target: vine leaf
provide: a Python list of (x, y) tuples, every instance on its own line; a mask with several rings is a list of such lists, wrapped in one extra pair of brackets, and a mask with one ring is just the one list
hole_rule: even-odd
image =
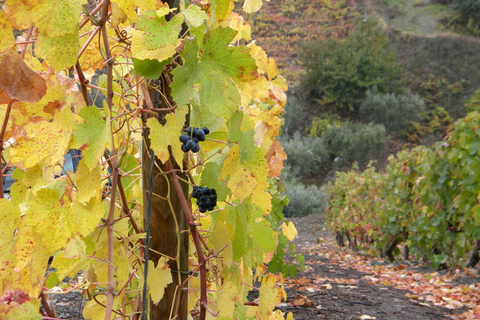
[(14, 207), (12, 203), (8, 199), (2, 198), (0, 201), (0, 208), (2, 208), (2, 211), (0, 215), (2, 222), (0, 229), (0, 247), (5, 248), (8, 244), (8, 243), (13, 241), (14, 232), (17, 227), (18, 220), (20, 219), (20, 213), (17, 207)]
[(175, 114), (169, 114), (165, 116), (166, 123), (163, 127), (156, 118), (150, 118), (147, 120), (147, 124), (150, 129), (150, 134), (151, 146), (159, 160), (165, 163), (169, 158), (168, 146), (171, 146), (173, 155), (177, 162), (183, 160), (183, 153), (181, 149), (182, 144), (179, 140), (180, 133), (185, 121), (185, 116), (189, 109), (185, 107), (183, 108), (177, 109)]
[(79, 36), (78, 31), (74, 33), (67, 33), (61, 36), (56, 37), (52, 37), (42, 34), (40, 34), (37, 40), (35, 50), (38, 56), (47, 59), (48, 61), (55, 70), (63, 70), (76, 64), (77, 60), (77, 54), (80, 48), (79, 43)]
[(284, 166), (284, 162), (287, 158), (287, 156), (283, 149), (281, 145), (278, 141), (274, 141), (271, 145), (268, 152), (266, 156), (269, 167), (269, 177), (273, 178), (279, 176)]
[(201, 8), (195, 5), (191, 5), (180, 13), (184, 14), (183, 15), (187, 23), (193, 27), (197, 28), (198, 27), (203, 24), (205, 20), (209, 18), (207, 13), (202, 10), (201, 9)]
[(69, 34), (78, 33), (78, 17), (82, 11), (82, 5), (88, 2), (85, 0), (47, 0), (40, 3), (34, 8), (33, 15), (33, 21), (38, 28), (41, 34), (46, 35), (52, 38), (60, 37)]
[(268, 180), (262, 178), (267, 176), (268, 170), (268, 166), (265, 161), (264, 152), (258, 148), (255, 149), (255, 155), (252, 160), (244, 162), (240, 161), (240, 147), (237, 145), (230, 149), (224, 162), (220, 176), (220, 179), (224, 181), (230, 176), (226, 186), (231, 189), (233, 194), (241, 200), (245, 199), (252, 195), (257, 186), (261, 185), (260, 192), (269, 188)]
[(286, 236), (289, 241), (293, 241), (298, 235), (298, 232), (292, 222), (289, 222), (285, 223), (285, 222), (281, 225), (282, 231), (282, 233)]
[(262, 4), (262, 0), (245, 0), (243, 7), (243, 10), (247, 13), (252, 13), (257, 11), (261, 8)]
[(7, 16), (4, 11), (0, 11), (0, 51), (3, 51), (7, 49), (12, 47), (15, 43), (15, 39), (13, 35), (13, 30), (10, 24), (7, 19)]
[(29, 168), (39, 164), (46, 166), (52, 166), (63, 160), (64, 155), (70, 142), (71, 135), (74, 127), (74, 121), (73, 116), (69, 107), (65, 106), (62, 110), (54, 112), (53, 120), (47, 121), (43, 120), (36, 122), (25, 122), (22, 127), (18, 127), (12, 136), (15, 138), (18, 145), (14, 148), (10, 149), (10, 161), (12, 165), (21, 168)]
[(74, 132), (71, 147), (74, 148), (82, 149), (82, 155), (85, 161), (85, 163), (90, 170), (96, 167), (98, 161), (103, 155), (107, 144), (107, 140), (109, 128), (108, 124), (109, 120), (108, 118), (107, 121), (103, 120), (97, 107), (93, 106), (89, 106), (82, 108), (78, 115), (85, 120), (85, 123), (78, 123)]
[[(250, 55), (247, 47), (229, 47), (230, 42), (234, 39), (237, 32), (230, 28), (216, 28), (205, 35), (201, 48), (194, 40), (187, 40), (181, 55), (185, 60), (185, 64), (176, 68), (173, 72), (174, 78), (171, 86), (174, 99), (179, 106), (188, 104), (196, 97), (196, 88), (198, 83), (198, 95), (200, 104), (207, 107), (211, 113), (229, 119), (238, 109), (240, 102), (240, 95), (235, 82), (250, 81), (258, 78), (257, 67), (254, 60)], [(195, 57), (200, 56), (200, 61)]]
[(171, 20), (167, 22), (165, 16), (158, 16), (156, 11), (152, 10), (144, 13), (144, 14), (138, 21), (135, 29), (145, 31), (144, 37), (146, 46), (148, 50), (153, 50), (161, 46), (177, 44), (178, 36), (182, 28), (183, 16), (179, 15), (175, 15)]
[(46, 94), (47, 86), (45, 80), (39, 75), (29, 68), (19, 55), (14, 49), (10, 48), (0, 53), (0, 74), (3, 74), (0, 78), (0, 91), (5, 90), (7, 95), (12, 99), (15, 99), (24, 102), (34, 102), (38, 101)]
[(2, 9), (6, 14), (9, 21), (12, 27), (19, 30), (24, 30), (29, 28), (33, 25), (32, 18), (32, 14), (31, 10), (35, 4), (24, 3), (24, 0), (7, 0), (3, 5)]
[[(158, 262), (157, 267), (154, 266), (154, 262), (150, 260), (149, 263), (149, 272), (147, 278), (147, 283), (149, 283), (149, 289), (153, 304), (157, 304), (163, 297), (166, 286), (173, 281), (172, 277), (172, 273), (169, 267), (167, 262), (167, 258), (161, 256)], [(144, 283), (143, 279), (138, 283)]]

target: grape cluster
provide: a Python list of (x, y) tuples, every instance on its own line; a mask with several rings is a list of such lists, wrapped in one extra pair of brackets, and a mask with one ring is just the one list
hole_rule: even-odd
[(198, 128), (193, 127), (189, 127), (187, 130), (187, 134), (182, 134), (180, 137), (180, 142), (182, 142), (182, 144), (181, 148), (183, 152), (186, 152), (191, 151), (195, 153), (199, 151), (200, 149), (199, 145), (198, 144), (199, 141), (205, 141), (206, 137), (209, 133), (210, 132), (208, 128), (204, 127), (200, 129)]
[(194, 186), (193, 188), (192, 197), (197, 199), (196, 203), (198, 207), (200, 212), (203, 213), (207, 211), (207, 210), (212, 211), (216, 205), (217, 196), (216, 191), (215, 189), (209, 189), (208, 187), (204, 187)]

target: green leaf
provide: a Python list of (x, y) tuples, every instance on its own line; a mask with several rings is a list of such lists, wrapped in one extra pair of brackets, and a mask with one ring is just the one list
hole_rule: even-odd
[(166, 21), (165, 17), (159, 17), (156, 11), (151, 10), (144, 13), (142, 17), (137, 21), (136, 29), (145, 31), (144, 37), (146, 46), (149, 50), (153, 50), (168, 44), (176, 44), (180, 32), (182, 27), (183, 19), (182, 15), (175, 15), (170, 21)]
[(209, 17), (207, 13), (204, 11), (198, 6), (194, 5), (191, 5), (180, 13), (184, 14), (183, 15), (187, 23), (192, 26), (196, 28), (203, 24)]
[(186, 40), (182, 54), (185, 63), (173, 70), (174, 78), (171, 86), (174, 99), (180, 107), (187, 104), (195, 98), (195, 86), (198, 85), (199, 103), (207, 108), (213, 114), (229, 119), (240, 106), (240, 95), (234, 81), (250, 81), (258, 76), (255, 61), (249, 54), (248, 48), (240, 47), (231, 48), (229, 44), (237, 32), (229, 28), (218, 28), (207, 33), (203, 40), (203, 45), (200, 49), (195, 40)]
[(91, 170), (96, 166), (99, 160), (103, 156), (108, 140), (109, 130), (108, 121), (103, 120), (97, 107), (93, 106), (86, 106), (78, 113), (86, 122), (77, 124), (76, 130), (73, 135), (72, 148), (82, 149), (82, 155), (86, 165)]
[(167, 63), (171, 62), (172, 59), (168, 59), (161, 62), (157, 60), (151, 60), (147, 59), (143, 60), (137, 59), (134, 58), (134, 67), (136, 72), (140, 75), (148, 79), (155, 79), (159, 78), (162, 73), (164, 68)]
[(57, 272), (51, 272), (50, 274), (49, 272), (48, 278), (45, 283), (45, 285), (48, 289), (52, 289), (55, 286), (60, 282), (60, 278), (59, 280), (58, 276)]
[(240, 149), (240, 161), (248, 161), (254, 158), (255, 154), (255, 150), (256, 150), (254, 138), (255, 132), (254, 130), (248, 130), (242, 134), (239, 141)]

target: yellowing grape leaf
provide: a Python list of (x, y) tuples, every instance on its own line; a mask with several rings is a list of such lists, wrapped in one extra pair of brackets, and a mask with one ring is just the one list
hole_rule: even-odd
[(87, 167), (91, 170), (96, 167), (99, 160), (103, 155), (108, 142), (108, 135), (110, 135), (108, 121), (109, 123), (109, 117), (107, 117), (107, 121), (103, 120), (97, 107), (93, 106), (89, 106), (82, 108), (79, 114), (85, 121), (85, 123), (78, 123), (75, 131), (73, 135), (73, 140), (71, 146), (73, 148), (81, 149), (83, 158)]
[(10, 160), (12, 165), (22, 168), (29, 168), (37, 164), (47, 166), (51, 166), (63, 160), (64, 155), (67, 151), (71, 135), (74, 125), (73, 115), (68, 107), (64, 107), (60, 112), (55, 111), (54, 119), (50, 121), (27, 122), (15, 133), (14, 137), (18, 143), (10, 151)]
[(249, 219), (248, 224), (250, 233), (253, 237), (258, 245), (257, 249), (261, 248), (265, 252), (274, 251), (277, 245), (277, 233), (271, 228), (271, 224), (261, 216), (264, 214), (260, 210), (256, 210), (251, 213), (252, 215)]
[(77, 201), (74, 201), (72, 210), (75, 214), (74, 219), (75, 223), (74, 227), (76, 232), (83, 236), (89, 235), (101, 221), (101, 219), (105, 214), (105, 210), (102, 204), (101, 198), (92, 197), (87, 203), (81, 203)]
[(15, 39), (13, 35), (13, 30), (10, 24), (7, 19), (7, 15), (2, 11), (0, 11), (0, 51), (3, 51), (7, 49), (12, 47), (15, 43)]
[(265, 161), (265, 153), (260, 149), (255, 147), (255, 155), (252, 160), (244, 162), (240, 161), (240, 147), (237, 145), (230, 149), (224, 162), (220, 178), (222, 180), (226, 180), (229, 175), (230, 178), (227, 183), (227, 185), (235, 196), (242, 200), (248, 198), (259, 185), (261, 186), (260, 190), (264, 190), (268, 188), (268, 182), (267, 177), (268, 171), (268, 167)]
[(243, 7), (243, 10), (247, 13), (252, 13), (257, 11), (261, 8), (262, 4), (262, 0), (245, 0)]
[(5, 248), (9, 243), (13, 241), (14, 232), (17, 227), (20, 217), (20, 213), (16, 207), (14, 208), (13, 204), (7, 199), (3, 198), (0, 201), (0, 207), (1, 208), (0, 218), (2, 222), (0, 226), (0, 247)]
[(97, 166), (90, 171), (83, 159), (79, 162), (75, 176), (75, 184), (78, 190), (75, 199), (83, 204), (90, 201), (92, 197), (98, 198), (101, 197), (100, 188), (102, 187), (100, 183), (100, 172)]
[(40, 76), (28, 67), (17, 52), (11, 48), (10, 48), (0, 53), (0, 74), (2, 75), (0, 78), (0, 90), (5, 89), (9, 97), (24, 102), (35, 102), (41, 99), (45, 95), (47, 88), (45, 80)]
[(6, 14), (9, 21), (13, 28), (20, 30), (28, 29), (33, 25), (32, 18), (31, 7), (26, 4), (21, 0), (7, 0), (3, 5), (2, 9)]
[(154, 151), (156, 156), (164, 163), (169, 159), (169, 155), (168, 146), (171, 146), (173, 155), (177, 163), (181, 163), (184, 154), (181, 148), (182, 143), (178, 140), (181, 133), (181, 130), (185, 122), (185, 116), (188, 111), (187, 107), (182, 108), (177, 108), (175, 114), (167, 114), (165, 117), (166, 123), (163, 127), (156, 118), (150, 118), (147, 120), (147, 124), (150, 129), (150, 133), (151, 147)]
[(245, 23), (245, 20), (238, 14), (234, 12), (230, 12), (230, 15), (227, 20), (224, 21), (219, 24), (223, 27), (229, 27), (238, 32), (234, 39), (233, 38), (233, 42), (236, 42), (242, 39), (248, 41), (252, 40), (251, 39), (251, 27), (249, 23)]
[(66, 244), (64, 252), (64, 257), (70, 259), (75, 259), (79, 258), (81, 259), (85, 259), (86, 255), (86, 245), (84, 241), (77, 235), (73, 238)]
[(259, 301), (258, 299), (259, 309), (257, 315), (257, 317), (264, 319), (271, 315), (275, 305), (281, 301), (282, 297), (282, 289), (276, 286), (277, 279), (274, 275), (269, 273), (265, 275), (262, 279), (262, 283), (259, 292)]
[[(154, 262), (149, 260), (149, 269), (147, 278), (147, 282), (149, 289), (150, 295), (153, 303), (156, 304), (162, 299), (164, 295), (164, 291), (167, 285), (173, 281), (171, 271), (169, 267), (167, 258), (161, 256), (158, 262), (157, 267), (154, 267)], [(143, 283), (143, 278), (140, 283), (144, 284)]]
[(279, 176), (284, 166), (284, 160), (288, 159), (287, 158), (287, 156), (283, 149), (281, 145), (278, 141), (274, 141), (271, 145), (268, 152), (267, 151), (267, 156), (266, 156), (269, 167), (269, 177), (273, 178)]
[(152, 10), (144, 13), (144, 14), (138, 21), (135, 29), (145, 31), (144, 38), (145, 44), (148, 50), (153, 50), (159, 47), (169, 45), (174, 45), (177, 43), (178, 37), (182, 27), (183, 19), (183, 15), (175, 15), (171, 20), (167, 22), (165, 17), (159, 17), (156, 11)]
[(124, 13), (133, 24), (137, 21), (137, 14), (135, 10), (135, 0), (113, 0), (111, 1), (117, 3), (119, 7), (123, 10)]
[(176, 52), (176, 48), (181, 44), (181, 40), (177, 40), (176, 44), (169, 44), (157, 48), (152, 50), (148, 50), (145, 40), (145, 32), (138, 30), (131, 30), (132, 37), (131, 41), (132, 43), (131, 47), (132, 55), (137, 59), (142, 60), (146, 60), (144, 59), (163, 61), (173, 56)]
[(33, 21), (38, 28), (41, 34), (45, 35), (52, 38), (60, 37), (69, 34), (78, 33), (78, 18), (82, 10), (82, 5), (88, 2), (85, 0), (44, 0), (36, 6), (33, 12)]
[(220, 311), (219, 317), (224, 318), (232, 318), (234, 313), (235, 305), (235, 300), (237, 293), (237, 287), (234, 282), (230, 281), (225, 281), (221, 288), (219, 289), (217, 299), (217, 307)]
[(215, 18), (219, 21), (221, 21), (227, 18), (232, 10), (234, 9), (234, 5), (233, 1), (229, 0), (215, 0)]
[(222, 248), (221, 257), (223, 257), (223, 262), (228, 268), (231, 265), (233, 256), (232, 245), (228, 230), (225, 223), (218, 221), (213, 230), (213, 235), (214, 248), (215, 252), (219, 252)]
[(230, 42), (234, 39), (237, 32), (232, 29), (219, 27), (206, 34), (201, 47), (197, 46), (195, 40), (187, 40), (182, 51), (182, 57), (186, 60), (184, 65), (178, 67), (173, 71), (174, 77), (171, 87), (173, 96), (178, 105), (182, 106), (191, 102), (196, 95), (196, 88), (198, 84), (198, 95), (200, 104), (208, 108), (211, 113), (229, 119), (238, 108), (240, 103), (240, 96), (235, 81), (250, 81), (258, 77), (256, 64), (249, 54), (249, 49), (244, 47), (229, 47)]
[(21, 320), (25, 319), (32, 320), (41, 320), (42, 318), (41, 314), (38, 311), (39, 307), (38, 303), (36, 304), (33, 302), (29, 301), (25, 302), (26, 303), (16, 305), (11, 309), (9, 311), (5, 318), (2, 315), (2, 319), (9, 320)]
[(298, 235), (298, 233), (293, 223), (291, 222), (284, 223), (281, 225), (282, 231), (282, 233), (286, 236), (289, 241), (293, 241)]
[(79, 36), (78, 31), (74, 33), (67, 33), (57, 37), (51, 37), (47, 34), (40, 34), (36, 43), (35, 50), (38, 56), (47, 59), (49, 64), (56, 70), (60, 71), (75, 65), (77, 61), (77, 54), (80, 48), (79, 41)]
[(180, 13), (183, 14), (183, 15), (186, 21), (190, 26), (194, 27), (198, 27), (204, 23), (209, 17), (207, 13), (197, 6), (192, 4), (187, 8)]
[(44, 188), (37, 191), (37, 198), (31, 201), (27, 212), (25, 216), (25, 223), (30, 226), (34, 227), (34, 232), (39, 235), (39, 238), (46, 247), (52, 252), (61, 248), (67, 243), (74, 229), (73, 216), (69, 202), (62, 207), (58, 200), (58, 191), (53, 189)]
[(269, 58), (263, 49), (259, 46), (252, 42), (247, 46), (251, 49), (250, 54), (255, 59), (256, 65), (257, 63), (259, 73), (266, 74), (269, 80), (271, 80), (278, 75), (278, 68), (276, 63), (273, 58)]

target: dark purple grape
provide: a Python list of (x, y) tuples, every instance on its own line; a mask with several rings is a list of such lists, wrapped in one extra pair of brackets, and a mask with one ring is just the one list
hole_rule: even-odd
[(190, 137), (188, 135), (184, 134), (180, 135), (180, 140), (179, 138), (180, 142), (181, 142), (185, 144), (189, 139), (190, 141)]
[[(195, 153), (199, 151), (200, 149), (199, 145), (195, 143), (194, 147), (191, 149), (190, 150)], [(190, 141), (194, 142), (191, 140), (190, 140)]]
[(197, 151), (193, 151), (194, 148), (199, 146), (198, 145), (198, 144), (196, 143), (192, 140), (188, 140), (186, 144), (186, 148), (187, 146), (188, 150), (192, 150), (194, 153), (195, 152)]
[(183, 152), (188, 152), (189, 150), (186, 145), (187, 144), (182, 144), (181, 149)]
[(198, 137), (193, 137), (193, 139), (192, 140), (196, 143), (198, 144), (199, 140), (200, 141)]
[(205, 135), (207, 135), (211, 132), (210, 131), (208, 128), (204, 127), (202, 127), (203, 132), (204, 130)]
[(198, 138), (198, 140), (202, 141), (206, 141), (204, 140), (206, 139), (204, 130), (200, 129), (199, 128), (196, 132), (196, 138)]

